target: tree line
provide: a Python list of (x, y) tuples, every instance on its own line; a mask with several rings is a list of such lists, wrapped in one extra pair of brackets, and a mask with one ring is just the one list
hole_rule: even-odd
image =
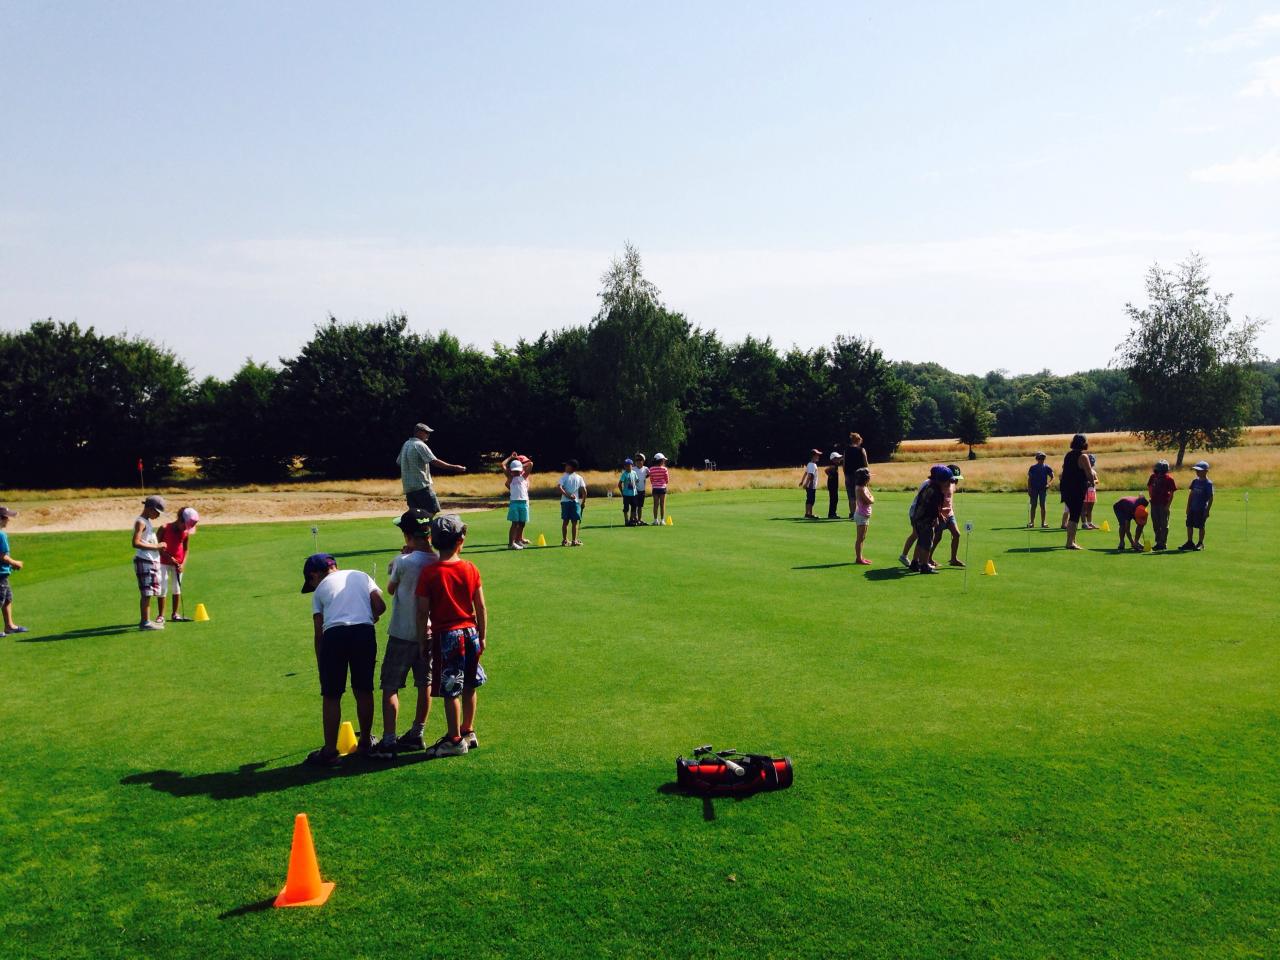
[[(202, 476), (217, 481), (274, 481), (292, 476), (299, 465), (312, 476), (390, 476), (396, 451), (417, 419), (435, 426), (446, 458), (478, 468), (491, 456), (517, 449), (548, 465), (573, 455), (589, 466), (610, 466), (632, 451), (662, 452), (688, 466), (763, 467), (801, 463), (811, 446), (841, 447), (850, 429), (861, 433), (873, 461), (888, 458), (904, 438), (960, 437), (979, 444), (987, 431), (1007, 435), (1150, 428), (1142, 385), (1131, 366), (1059, 376), (1051, 374), (963, 376), (934, 363), (891, 362), (865, 338), (839, 336), (828, 347), (779, 349), (767, 338), (728, 343), (666, 307), (641, 270), (639, 254), (630, 246), (603, 277), (600, 312), (588, 323), (481, 351), (446, 333), (418, 333), (402, 315), (371, 322), (326, 321), (295, 356), (273, 364), (248, 360), (232, 377), (196, 380), (178, 355), (144, 338), (103, 335), (75, 324), (41, 320), (20, 331), (0, 333), (0, 364), (10, 389), (0, 417), (6, 440), (0, 482), (8, 486), (89, 486), (134, 483), (139, 459), (150, 478), (163, 477), (177, 456), (196, 456)], [(1280, 364), (1245, 356), (1247, 408), (1237, 410), (1239, 423), (1280, 423)], [(1230, 431), (1194, 441), (1229, 444)], [(1151, 318), (1135, 317), (1135, 331), (1148, 329)]]

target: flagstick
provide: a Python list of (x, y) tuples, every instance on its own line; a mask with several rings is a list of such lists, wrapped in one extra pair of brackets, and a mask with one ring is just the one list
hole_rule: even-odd
[(1248, 518), (1249, 496), (1247, 489), (1244, 493), (1244, 533), (1246, 542), (1248, 542)]
[(965, 527), (966, 536), (965, 539), (965, 552), (966, 556), (964, 572), (962, 593), (967, 593), (967, 582), (970, 560), (970, 551), (973, 526), (972, 522), (966, 522)]

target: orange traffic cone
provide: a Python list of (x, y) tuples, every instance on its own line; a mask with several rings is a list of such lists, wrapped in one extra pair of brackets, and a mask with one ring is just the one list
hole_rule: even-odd
[(322, 882), (306, 813), (299, 813), (296, 817), (286, 884), (274, 902), (275, 907), (319, 906), (325, 903), (335, 886), (334, 882)]

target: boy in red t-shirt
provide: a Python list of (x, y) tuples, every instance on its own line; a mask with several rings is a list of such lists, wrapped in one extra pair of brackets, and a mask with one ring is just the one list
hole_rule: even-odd
[(1176, 482), (1170, 472), (1170, 463), (1162, 458), (1155, 463), (1147, 484), (1150, 506), (1150, 517), (1154, 530), (1155, 538), (1154, 551), (1164, 551), (1167, 547), (1167, 541), (1171, 506), (1177, 486)]
[(422, 639), (424, 656), (430, 656), (426, 634), (428, 624), (441, 649), (442, 667), (439, 688), (444, 699), (448, 733), (426, 750), (429, 757), (462, 755), (479, 746), (474, 727), (478, 688), (488, 679), (479, 661), (486, 647), (487, 615), (479, 571), (473, 564), (459, 558), (467, 528), (458, 515), (439, 515), (431, 521), (431, 541), (439, 556), (439, 561), (424, 568), (419, 578), (417, 590), (418, 635)]

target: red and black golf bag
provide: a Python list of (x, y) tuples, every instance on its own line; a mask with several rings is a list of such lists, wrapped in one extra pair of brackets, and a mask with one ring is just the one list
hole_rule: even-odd
[(728, 750), (715, 752), (708, 746), (695, 749), (693, 759), (678, 757), (676, 761), (677, 785), (688, 792), (702, 796), (748, 795), (760, 791), (785, 789), (793, 784), (793, 767), (789, 757), (777, 758)]

